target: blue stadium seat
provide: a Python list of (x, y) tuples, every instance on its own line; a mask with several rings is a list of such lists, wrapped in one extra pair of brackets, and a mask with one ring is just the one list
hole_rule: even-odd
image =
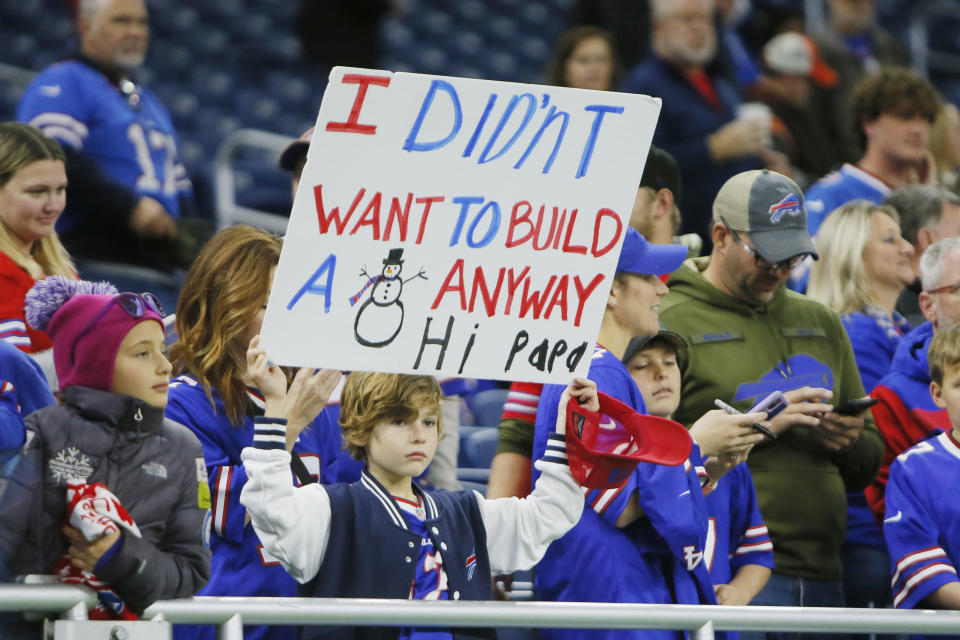
[(498, 432), (496, 428), (488, 427), (472, 432), (465, 440), (461, 438), (461, 447), (467, 467), (481, 469), (489, 469), (496, 452), (498, 441)]
[(480, 426), (494, 427), (499, 424), (508, 390), (498, 388), (485, 390), (466, 396), (467, 407), (474, 416), (474, 423)]

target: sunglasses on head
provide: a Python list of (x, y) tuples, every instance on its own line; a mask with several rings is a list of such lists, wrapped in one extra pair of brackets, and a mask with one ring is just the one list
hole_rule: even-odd
[(154, 294), (147, 292), (139, 294), (128, 292), (123, 292), (116, 295), (90, 320), (73, 341), (71, 353), (71, 366), (75, 361), (75, 354), (77, 345), (84, 336), (91, 331), (98, 321), (102, 319), (111, 307), (115, 304), (125, 311), (131, 318), (142, 318), (147, 310), (152, 311), (161, 317), (165, 316), (162, 305), (159, 300)]

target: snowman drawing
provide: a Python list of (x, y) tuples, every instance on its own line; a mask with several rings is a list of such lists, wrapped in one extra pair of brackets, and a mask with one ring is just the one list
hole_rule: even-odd
[(401, 279), (403, 248), (392, 248), (384, 260), (380, 276), (370, 276), (364, 266), (359, 275), (368, 279), (359, 292), (349, 299), (352, 307), (363, 297), (368, 288), (372, 287), (370, 296), (361, 306), (355, 318), (354, 328), (356, 340), (362, 345), (370, 347), (383, 347), (391, 343), (401, 331), (404, 315), (404, 306), (400, 298), (403, 286), (407, 282), (419, 278), (428, 279), (422, 268), (416, 275), (405, 280)]

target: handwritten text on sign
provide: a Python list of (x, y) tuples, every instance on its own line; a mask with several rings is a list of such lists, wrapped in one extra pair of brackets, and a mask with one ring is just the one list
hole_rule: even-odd
[(331, 73), (291, 217), (261, 334), (274, 360), (289, 365), (564, 383), (574, 375), (585, 375), (660, 106), (660, 101), (644, 96), (336, 67)]

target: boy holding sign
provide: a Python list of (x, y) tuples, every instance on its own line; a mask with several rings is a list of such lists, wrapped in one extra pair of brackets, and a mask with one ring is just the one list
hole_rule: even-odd
[[(360, 481), (353, 484), (292, 486), (288, 454), (284, 447), (286, 421), (278, 417), (286, 392), (286, 381), (280, 369), (271, 363), (255, 338), (247, 354), (249, 376), (265, 394), (266, 416), (255, 419), (254, 447), (244, 448), (242, 455), (248, 478), (241, 499), (264, 546), (301, 585), (300, 594), (316, 597), (367, 597), (438, 600), (491, 599), (491, 573), (533, 567), (550, 543), (579, 521), (584, 497), (568, 466), (565, 447), (565, 414), (561, 409), (546, 452), (535, 466), (544, 475), (528, 499), (485, 500), (477, 491), (426, 492), (412, 481), (431, 463), (442, 429), (440, 418), (441, 390), (434, 377), (362, 372), (351, 373), (342, 393), (341, 423), (345, 442), (354, 456), (367, 462)], [(428, 637), (433, 638), (494, 637), (493, 630), (439, 630), (305, 627), (300, 637)], [(571, 396), (593, 411), (599, 407), (595, 384), (579, 378), (561, 394), (563, 408)]]

